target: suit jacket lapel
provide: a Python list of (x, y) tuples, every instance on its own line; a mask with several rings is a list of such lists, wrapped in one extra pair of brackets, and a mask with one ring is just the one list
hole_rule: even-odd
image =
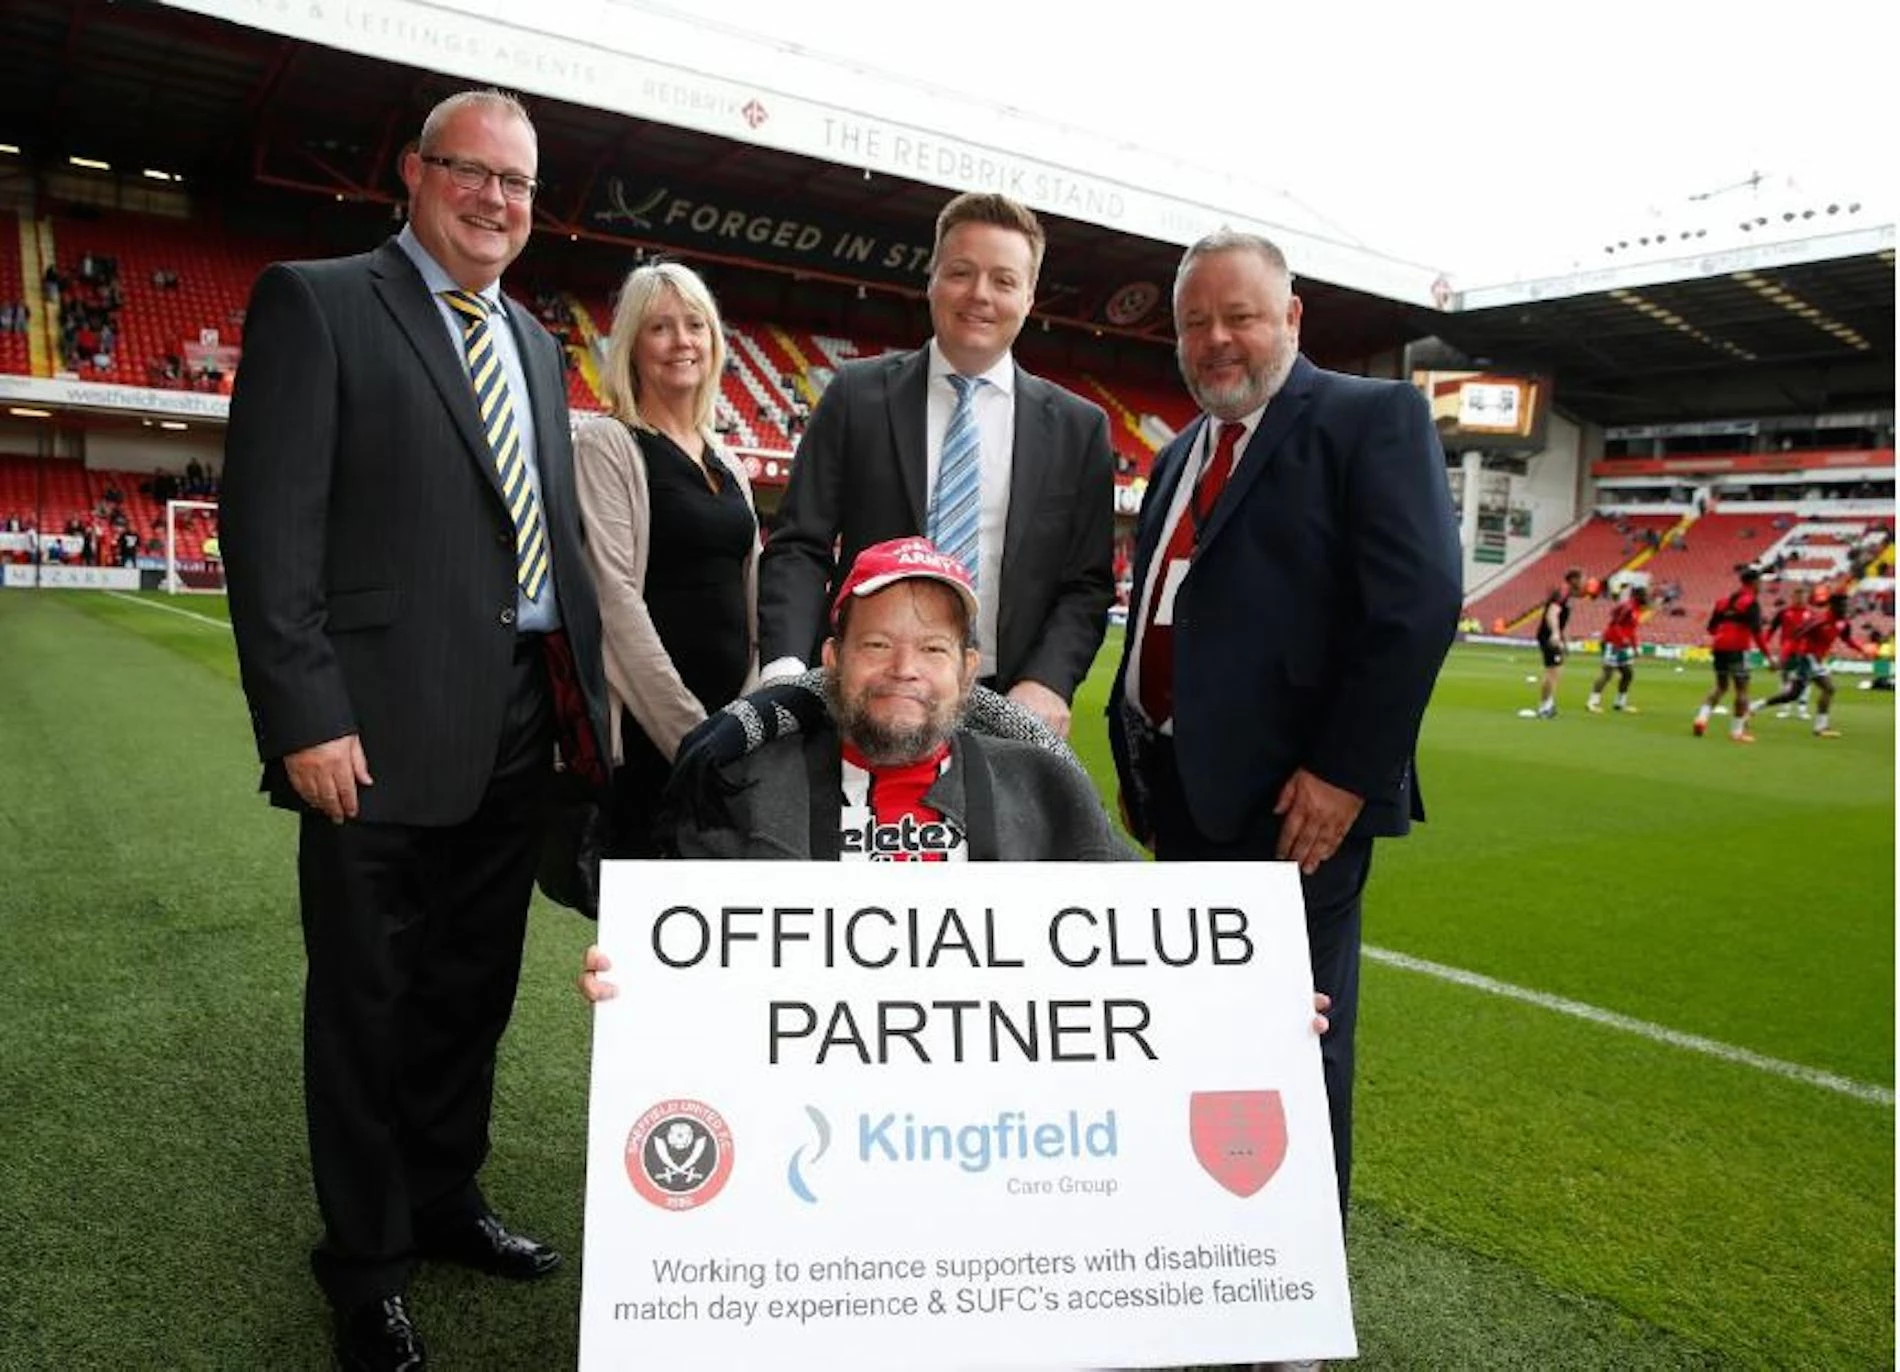
[(1158, 570), (1155, 564), (1162, 529), (1189, 454), (1194, 451), (1205, 418), (1197, 418), (1161, 451), (1151, 469), (1150, 483), (1142, 503), (1133, 562), (1134, 573), (1129, 600), (1130, 614), (1139, 613), (1146, 583)]
[(565, 376), (549, 377), (539, 361), (545, 355), (532, 346), (531, 334), (524, 324), (527, 317), (518, 304), (504, 294), (502, 300), (515, 338), (517, 351), (529, 392), (527, 412), (533, 424), (536, 438), (537, 468), (543, 502), (550, 507), (550, 512), (565, 516), (567, 504), (566, 473), (562, 465), (548, 459), (548, 435), (566, 432), (564, 401)]
[(1153, 553), (1158, 548), (1160, 535), (1177, 488), (1191, 455), (1196, 449), (1206, 416), (1199, 416), (1163, 451), (1151, 471), (1149, 488), (1144, 498), (1143, 511), (1153, 513), (1138, 531), (1137, 557)]
[[(1049, 474), (1049, 466), (1058, 451), (1055, 416), (1050, 385), (1016, 366), (1009, 504), (999, 576), (1007, 584), (1013, 563), (1034, 561), (1026, 545), (1036, 522), (1037, 509)], [(1007, 637), (999, 616), (997, 635), (999, 642)], [(1006, 613), (1013, 602), (1006, 598), (1000, 602), (1001, 613)]]
[(376, 292), (414, 348), (476, 462), (500, 498), (501, 492), (493, 455), (479, 421), (472, 385), (463, 359), (455, 354), (437, 307), (412, 262), (392, 238), (371, 257), (371, 268)]
[(1318, 370), (1302, 356), (1297, 356), (1285, 383), (1269, 404), (1200, 535), (1199, 542), (1203, 547), (1212, 542), (1273, 458), (1275, 452), (1306, 411)]
[(928, 348), (921, 348), (903, 357), (887, 375), (886, 402), (892, 441), (903, 491), (920, 534), (926, 529), (926, 494), (928, 483), (926, 436), (928, 421)]

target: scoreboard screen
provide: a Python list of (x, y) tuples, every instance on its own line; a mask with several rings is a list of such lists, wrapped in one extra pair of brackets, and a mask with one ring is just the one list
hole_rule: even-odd
[(1549, 380), (1543, 377), (1487, 371), (1414, 370), (1411, 378), (1428, 400), (1433, 421), (1448, 451), (1472, 450), (1534, 452), (1544, 448), (1550, 398)]

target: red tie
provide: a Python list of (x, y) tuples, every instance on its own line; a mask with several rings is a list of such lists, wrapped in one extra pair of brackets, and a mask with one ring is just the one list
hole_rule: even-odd
[(1142, 708), (1152, 725), (1158, 728), (1173, 716), (1174, 636), (1173, 624), (1157, 624), (1154, 619), (1162, 603), (1169, 568), (1178, 560), (1191, 559), (1199, 532), (1213, 510), (1235, 464), (1235, 450), (1246, 426), (1230, 420), (1220, 426), (1214, 457), (1202, 468), (1187, 508), (1173, 528), (1162, 555), (1150, 565), (1150, 609), (1143, 633), (1140, 667), (1140, 698)]

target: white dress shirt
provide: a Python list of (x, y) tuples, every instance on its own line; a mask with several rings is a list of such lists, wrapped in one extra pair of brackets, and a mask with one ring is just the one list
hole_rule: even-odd
[[(1217, 433), (1223, 421), (1204, 414), (1205, 423), (1174, 492), (1155, 545), (1153, 557), (1147, 570), (1139, 606), (1132, 607), (1129, 631), (1133, 636), (1125, 679), (1125, 696), (1138, 712), (1141, 708), (1140, 676), (1143, 642), (1155, 596), (1160, 593), (1168, 579), (1167, 550), (1180, 520), (1187, 517), (1188, 504), (1217, 443)], [(1244, 432), (1236, 444), (1230, 479), (1246, 456), (1246, 451), (1267, 407), (1263, 405), (1240, 419)], [(1161, 722), (1158, 732), (1172, 734), (1172, 720)]]
[[(1012, 356), (1007, 352), (980, 377), (986, 383), (976, 389), (973, 399), (980, 449), (980, 498), (978, 528), (978, 566), (972, 569), (977, 579), (979, 610), (977, 627), (981, 656), (980, 675), (992, 675), (996, 669), (996, 634), (1004, 538), (1008, 517), (1013, 450), (1016, 371)], [(948, 378), (954, 371), (934, 338), (929, 342), (926, 422), (926, 518), (936, 490), (944, 442), (956, 403), (956, 393)]]

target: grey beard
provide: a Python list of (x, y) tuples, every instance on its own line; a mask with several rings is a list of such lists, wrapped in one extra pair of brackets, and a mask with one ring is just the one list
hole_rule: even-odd
[(825, 671), (822, 677), (824, 696), (841, 736), (869, 762), (880, 767), (908, 765), (928, 756), (949, 740), (964, 712), (961, 703), (946, 722), (940, 724), (934, 716), (915, 725), (899, 727), (882, 725), (872, 718), (867, 710), (859, 709), (843, 698), (836, 671)]
[(1269, 403), (1284, 385), (1298, 354), (1297, 338), (1285, 355), (1270, 371), (1249, 376), (1230, 387), (1220, 388), (1201, 386), (1183, 372), (1191, 394), (1204, 411), (1221, 420), (1235, 420)]

